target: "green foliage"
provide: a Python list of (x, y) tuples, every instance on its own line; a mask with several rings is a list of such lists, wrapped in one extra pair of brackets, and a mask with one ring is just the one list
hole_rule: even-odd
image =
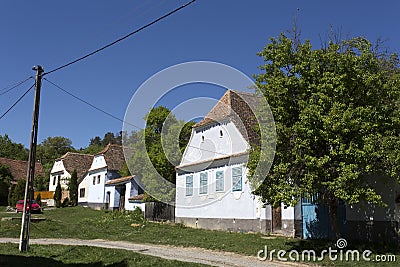
[(61, 207), (65, 208), (63, 207), (68, 207), (70, 204), (69, 198), (67, 197), (64, 199), (63, 200), (61, 206)]
[(179, 163), (182, 156), (182, 152), (186, 146), (190, 136), (192, 122), (186, 123), (183, 121), (178, 121), (168, 108), (160, 106), (151, 110), (146, 116), (146, 125), (145, 129), (135, 133), (128, 142), (134, 152), (128, 162), (129, 168), (132, 173), (142, 177), (142, 182), (145, 186), (145, 190), (159, 200), (170, 201), (175, 197), (175, 168)]
[(7, 205), (8, 203), (9, 189), (11, 185), (11, 183), (10, 183), (13, 178), (12, 174), (8, 166), (6, 166), (0, 165), (0, 205)]
[(40, 206), (41, 204), (41, 194), (39, 193), (36, 198), (35, 200)]
[(25, 191), (26, 181), (27, 180), (22, 179), (18, 180), (17, 184), (14, 188), (12, 196), (8, 197), (11, 201), (10, 206), (15, 206), (18, 200), (20, 200), (24, 199), (25, 195)]
[(62, 191), (60, 183), (60, 180), (58, 180), (56, 188), (54, 195), (54, 200), (57, 208), (60, 208), (61, 206)]
[(78, 171), (74, 170), (71, 175), (71, 177), (69, 187), (69, 193), (70, 203), (72, 206), (76, 206), (78, 203), (78, 177), (77, 172)]
[(3, 157), (11, 159), (22, 160), (28, 160), (28, 150), (21, 144), (14, 143), (9, 137), (6, 133), (4, 136), (0, 135), (0, 157)]
[(38, 175), (34, 177), (34, 185), (35, 191), (47, 191), (49, 187), (49, 179), (41, 175)]
[[(56, 159), (59, 158), (68, 152), (73, 152), (76, 150), (72, 146), (72, 142), (69, 138), (58, 136), (54, 137), (49, 137), (43, 140), (41, 144), (37, 145), (37, 149), (36, 156), (37, 161), (41, 162), (43, 166), (45, 174), (45, 177), (49, 177), (51, 169)], [(48, 189), (48, 184), (47, 187)]]
[[(375, 52), (369, 41), (363, 38), (354, 38), (336, 43), (331, 42), (323, 49), (313, 49), (309, 41), (295, 42), (282, 33), (270, 41), (258, 55), (264, 59), (265, 64), (259, 68), (264, 72), (255, 76), (257, 85), (262, 91), (273, 112), (277, 131), (276, 155), (272, 167), (263, 184), (256, 192), (273, 205), (284, 203), (293, 205), (304, 194), (319, 193), (320, 200), (331, 205), (343, 198), (348, 204), (357, 203), (364, 200), (373, 203), (382, 204), (381, 197), (374, 187), (375, 180), (381, 180), (385, 176), (391, 176), (395, 181), (399, 173), (400, 145), (399, 94), (400, 90), (399, 61), (397, 55), (389, 55)], [(254, 155), (250, 155), (249, 169), (252, 176), (255, 168), (254, 161), (259, 157), (257, 148), (253, 148)], [(370, 175), (375, 175), (373, 181), (366, 178)]]

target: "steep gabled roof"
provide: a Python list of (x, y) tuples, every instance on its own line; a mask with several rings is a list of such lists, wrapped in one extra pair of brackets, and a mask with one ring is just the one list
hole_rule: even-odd
[(255, 128), (257, 124), (257, 120), (253, 111), (256, 111), (260, 101), (260, 97), (254, 94), (230, 90), (227, 91), (218, 102), (204, 118), (204, 119), (193, 126), (194, 129), (199, 129), (213, 124), (222, 122), (230, 119), (236, 126), (247, 142), (254, 144), (259, 144), (259, 136), (256, 131)]
[(104, 149), (97, 154), (95, 155), (103, 155), (107, 165), (108, 170), (113, 171), (120, 171), (125, 163), (125, 159), (123, 149), (124, 148), (120, 145), (112, 144), (108, 144)]
[(89, 154), (85, 154), (70, 152), (65, 153), (62, 157), (58, 159), (62, 161), (65, 168), (70, 174), (76, 169), (78, 176), (78, 180), (79, 180), (86, 174), (90, 167), (94, 156)]
[[(6, 158), (0, 158), (0, 165), (3, 165), (8, 166), (15, 180), (17, 181), (21, 179), (26, 179), (27, 172), (28, 166), (28, 161), (10, 159)], [(35, 166), (35, 176), (40, 175), (45, 176), (42, 164), (36, 161)]]

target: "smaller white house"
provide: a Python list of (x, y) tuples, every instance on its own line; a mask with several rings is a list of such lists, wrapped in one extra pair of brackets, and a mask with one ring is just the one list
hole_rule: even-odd
[(60, 158), (56, 160), (50, 172), (49, 191), (55, 191), (59, 180), (62, 190), (69, 190), (69, 185), (70, 179), (73, 171), (76, 170), (78, 175), (78, 181), (83, 178), (86, 174), (90, 166), (93, 159), (93, 155), (76, 153), (68, 152)]
[(137, 180), (135, 176), (127, 176), (106, 181), (105, 187), (106, 186), (105, 190), (106, 194), (105, 203), (106, 204), (105, 208), (111, 210), (129, 210), (134, 211), (137, 207), (144, 211), (145, 211), (145, 204), (142, 200), (144, 191), (139, 185), (139, 181)]
[(102, 151), (95, 155), (86, 175), (79, 184), (78, 204), (96, 209), (101, 209), (101, 208), (114, 210), (117, 209), (133, 210), (137, 205), (144, 211), (144, 206), (138, 198), (134, 201), (128, 199), (135, 197), (143, 192), (135, 178), (131, 176), (125, 177), (121, 177), (120, 172), (125, 162), (125, 160), (122, 145), (109, 144)]

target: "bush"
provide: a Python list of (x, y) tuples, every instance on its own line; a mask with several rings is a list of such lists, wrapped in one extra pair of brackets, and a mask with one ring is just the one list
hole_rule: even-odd
[(138, 222), (143, 222), (145, 220), (143, 211), (142, 211), (140, 207), (136, 207), (134, 211), (132, 213), (132, 217), (133, 221)]
[(41, 194), (39, 193), (36, 198), (35, 201), (40, 205), (42, 205), (41, 200)]
[(70, 203), (69, 199), (67, 196), (63, 201), (61, 205), (61, 207), (68, 207)]

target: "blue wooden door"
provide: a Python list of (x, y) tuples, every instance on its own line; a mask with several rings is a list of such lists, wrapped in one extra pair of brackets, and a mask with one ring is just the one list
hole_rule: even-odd
[[(302, 198), (302, 202), (303, 238), (306, 239), (316, 239), (329, 238), (334, 236), (334, 234), (331, 230), (331, 224), (329, 214), (329, 209), (327, 205), (323, 204), (318, 204), (316, 201), (316, 196), (313, 196), (309, 198)], [(338, 221), (341, 233), (343, 235), (345, 231), (346, 213), (344, 201), (340, 201), (338, 207)]]

